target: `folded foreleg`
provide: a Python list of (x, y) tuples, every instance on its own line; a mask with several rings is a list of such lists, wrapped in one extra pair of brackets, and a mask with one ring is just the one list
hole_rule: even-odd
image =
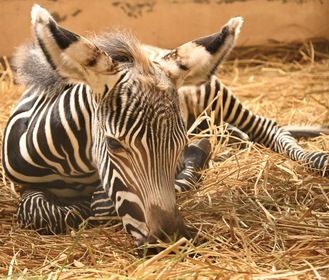
[(66, 203), (47, 190), (39, 189), (27, 189), (22, 193), (20, 202), (19, 202), (17, 215), (18, 223), (21, 228), (26, 228), (35, 230), (41, 234), (51, 234), (66, 233), (71, 228), (78, 229), (80, 224), (91, 215), (90, 200), (80, 201), (70, 201), (70, 203)]
[(201, 175), (200, 172), (204, 167), (207, 163), (211, 152), (211, 145), (208, 139), (204, 138), (203, 139), (191, 143), (185, 150), (183, 154), (183, 168), (176, 176), (175, 185), (176, 191), (180, 192), (190, 190), (188, 189), (193, 189), (195, 185), (200, 178)]

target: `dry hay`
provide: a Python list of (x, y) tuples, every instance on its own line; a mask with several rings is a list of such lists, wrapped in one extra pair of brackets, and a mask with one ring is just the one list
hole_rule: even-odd
[[(204, 172), (204, 180), (198, 189), (179, 195), (178, 202), (188, 226), (198, 231), (198, 239), (204, 242), (196, 245), (182, 239), (170, 244), (162, 244), (164, 251), (150, 258), (140, 258), (130, 238), (122, 229), (121, 225), (100, 227), (91, 229), (72, 230), (70, 235), (41, 236), (34, 232), (17, 228), (15, 214), (18, 197), (9, 181), (2, 176), (0, 191), (0, 276), (9, 279), (82, 279), (93, 278), (134, 279), (317, 279), (329, 279), (329, 180), (305, 171), (302, 167), (283, 156), (249, 142), (245, 143), (245, 148), (240, 150), (224, 141), (219, 142), (210, 132), (223, 129), (214, 127), (209, 116), (210, 128), (208, 132), (210, 139), (216, 144), (214, 155), (223, 158), (222, 162), (211, 161), (210, 168)], [(221, 80), (231, 87), (246, 105), (257, 113), (277, 120), (279, 124), (329, 125), (329, 52), (320, 52), (310, 42), (302, 45), (278, 46), (270, 48), (252, 48), (236, 51), (234, 58), (228, 61), (220, 72)], [(10, 111), (22, 92), (20, 87), (13, 85), (12, 72), (2, 67), (0, 84), (1, 102), (0, 129), (1, 135)], [(329, 150), (329, 136), (300, 142), (308, 149)]]

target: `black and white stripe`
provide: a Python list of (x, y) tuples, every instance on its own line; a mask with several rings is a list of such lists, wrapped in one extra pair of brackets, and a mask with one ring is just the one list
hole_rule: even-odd
[[(278, 125), (274, 120), (256, 115), (241, 104), (237, 97), (224, 85), (214, 75), (209, 83), (196, 87), (184, 87), (179, 90), (180, 100), (184, 118), (188, 126), (191, 126), (200, 114), (206, 111), (209, 116), (212, 110), (215, 116), (215, 124), (218, 125), (225, 123), (232, 125), (244, 133), (248, 135), (250, 141), (262, 144), (266, 147), (270, 148), (275, 152), (284, 154), (290, 158), (301, 163), (306, 167), (318, 173), (329, 176), (328, 152), (315, 151), (309, 152), (303, 149), (289, 131), (289, 127), (286, 129)], [(299, 132), (303, 135), (308, 136), (308, 129)], [(319, 133), (314, 133), (314, 129), (312, 130), (314, 135), (319, 135)]]
[(136, 246), (155, 241), (157, 237), (165, 241), (174, 235), (189, 237), (175, 200), (175, 190), (180, 191), (191, 189), (200, 178), (199, 172), (207, 162), (211, 149), (209, 140), (203, 139), (187, 145), (187, 130), (204, 110), (214, 111), (216, 124), (229, 123), (246, 133), (250, 139), (286, 155), (328, 175), (328, 155), (321, 152), (305, 152), (288, 132), (269, 119), (255, 115), (241, 104), (237, 98), (212, 74), (233, 46), (242, 24), (242, 18), (233, 18), (218, 33), (189, 42), (171, 51), (141, 45), (134, 37), (121, 33), (108, 33), (102, 37), (89, 40), (58, 26), (47, 11), (36, 5), (32, 11), (32, 23), (37, 42), (23, 46), (16, 55), (16, 65), (20, 81), (28, 87), (16, 107), (6, 126), (2, 149), (2, 161), (6, 175), (14, 182), (21, 186), (21, 199), (18, 209), (19, 226), (32, 228), (42, 233), (62, 233), (73, 227), (77, 228), (81, 222), (91, 216), (104, 217), (115, 214), (121, 217), (125, 228), (135, 239)]

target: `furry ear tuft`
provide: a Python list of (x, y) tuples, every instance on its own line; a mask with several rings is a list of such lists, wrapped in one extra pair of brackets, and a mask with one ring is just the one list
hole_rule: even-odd
[(235, 18), (231, 18), (228, 22), (227, 25), (231, 28), (234, 33), (235, 31), (235, 35), (238, 36), (240, 32), (241, 28), (243, 24), (243, 18), (241, 17), (233, 17)]
[(50, 21), (48, 20), (53, 18), (51, 16), (46, 9), (42, 8), (37, 4), (34, 4), (34, 5), (31, 12), (32, 25), (34, 26), (37, 23), (42, 23), (46, 24)]

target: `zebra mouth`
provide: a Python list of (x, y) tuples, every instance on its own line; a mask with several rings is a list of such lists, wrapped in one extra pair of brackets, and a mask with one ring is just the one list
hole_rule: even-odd
[[(152, 255), (157, 254), (167, 248), (172, 244), (183, 238), (187, 240), (193, 240), (196, 234), (186, 227), (180, 212), (176, 208), (175, 215), (175, 219), (165, 219), (159, 220), (156, 227), (149, 228), (148, 232), (144, 235), (140, 234), (138, 239), (134, 233), (135, 229), (131, 229), (131, 232), (127, 231), (135, 238), (135, 245), (139, 254), (143, 256), (148, 255)], [(166, 215), (156, 215), (163, 218)]]
[[(186, 229), (185, 225), (183, 229), (183, 230), (184, 231), (175, 233), (173, 237), (171, 238), (164, 234), (163, 235), (158, 237), (150, 236), (147, 237), (145, 242), (141, 240), (135, 244), (137, 247), (137, 252), (140, 257), (144, 257), (145, 256), (150, 257), (158, 254), (165, 250), (168, 250), (168, 254), (176, 254), (176, 247), (174, 247), (170, 251), (171, 246), (169, 245), (175, 243), (182, 238), (184, 238), (188, 240), (194, 239), (194, 233)], [(184, 241), (180, 242), (180, 246), (184, 247)]]

